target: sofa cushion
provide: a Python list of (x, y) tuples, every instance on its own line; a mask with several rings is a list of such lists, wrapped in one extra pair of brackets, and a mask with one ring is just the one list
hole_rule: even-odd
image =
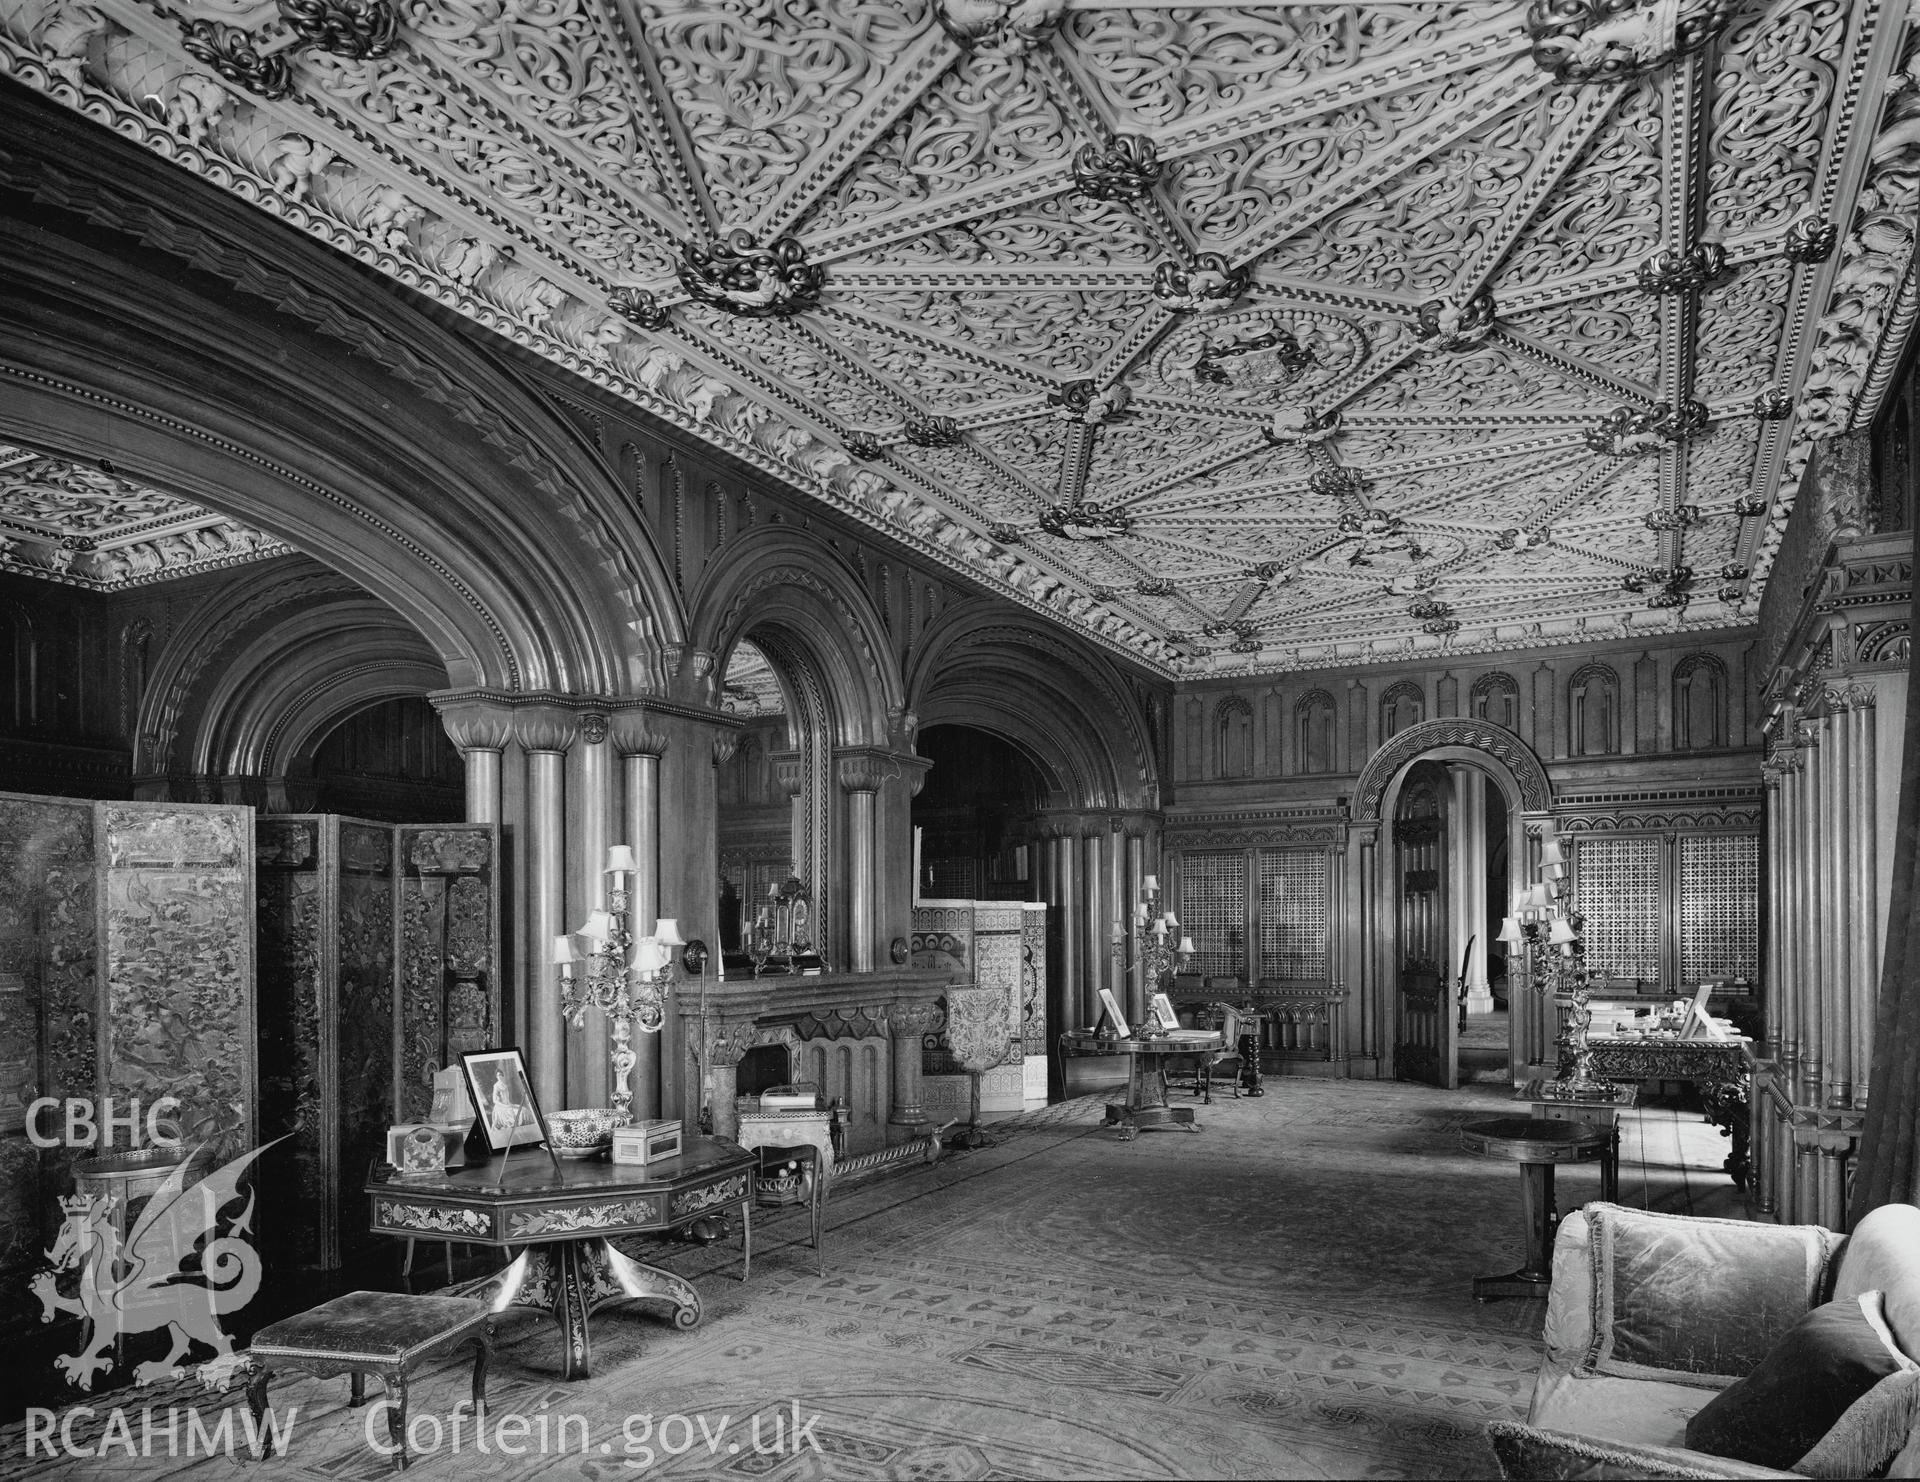
[(1871, 1210), (1856, 1223), (1840, 1256), (1831, 1295), (1835, 1299), (1878, 1288), (1885, 1293), (1884, 1315), (1896, 1343), (1909, 1355), (1920, 1359), (1920, 1208), (1910, 1204), (1886, 1204)]
[(1585, 1366), (1604, 1374), (1672, 1380), (1687, 1376), (1707, 1385), (1722, 1383), (1749, 1374), (1817, 1300), (1830, 1256), (1842, 1237), (1817, 1226), (1777, 1226), (1748, 1221), (1666, 1215), (1602, 1203), (1587, 1206), (1592, 1269), (1592, 1326)]
[(1527, 1419), (1531, 1425), (1616, 1441), (1671, 1447), (1685, 1446), (1688, 1420), (1716, 1395), (1696, 1385), (1609, 1376), (1582, 1371), (1547, 1369), (1540, 1374)]
[[(1881, 1381), (1903, 1370), (1902, 1356), (1889, 1342), (1882, 1324), (1876, 1322), (1880, 1293), (1874, 1292), (1825, 1304), (1807, 1313), (1772, 1347), (1751, 1375), (1713, 1397), (1685, 1426), (1686, 1444), (1692, 1448), (1761, 1465), (1791, 1467), (1833, 1429), (1845, 1413)], [(1874, 1461), (1882, 1470), (1898, 1446), (1889, 1446)]]
[[(1867, 1394), (1853, 1404), (1811, 1450), (1794, 1464), (1794, 1470), (1813, 1478), (1913, 1477), (1912, 1462), (1920, 1457), (1920, 1438), (1915, 1437), (1916, 1421), (1920, 1421), (1920, 1368), (1903, 1370), (1877, 1383)], [(1909, 1468), (1904, 1470), (1893, 1465), (1905, 1452)]]

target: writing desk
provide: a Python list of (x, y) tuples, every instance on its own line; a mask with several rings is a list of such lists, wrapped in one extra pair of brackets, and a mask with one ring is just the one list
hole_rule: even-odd
[(625, 1256), (609, 1242), (612, 1236), (666, 1233), (707, 1213), (738, 1207), (743, 1224), (743, 1281), (751, 1269), (751, 1209), (759, 1156), (724, 1139), (689, 1137), (679, 1157), (643, 1168), (599, 1159), (563, 1163), (558, 1174), (543, 1150), (525, 1148), (476, 1166), (423, 1177), (400, 1178), (381, 1163), (366, 1186), (373, 1232), (403, 1237), (430, 1236), (519, 1251), (504, 1271), (456, 1287), (453, 1294), (479, 1298), (500, 1309), (516, 1305), (551, 1311), (565, 1338), (564, 1378), (588, 1378), (590, 1371), (589, 1315), (604, 1305), (639, 1298), (660, 1299), (674, 1306), (674, 1326), (684, 1330), (698, 1325), (702, 1312), (699, 1294), (683, 1277)]

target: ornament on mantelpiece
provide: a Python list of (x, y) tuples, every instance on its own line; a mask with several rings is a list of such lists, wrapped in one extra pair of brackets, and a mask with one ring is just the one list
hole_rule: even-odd
[(805, 246), (792, 236), (781, 237), (764, 249), (757, 247), (751, 234), (738, 228), (728, 234), (723, 244), (707, 248), (691, 242), (684, 245), (678, 272), (683, 287), (694, 300), (742, 317), (755, 318), (786, 317), (817, 306), (824, 283), (824, 267), (808, 262)]
[(1494, 298), (1490, 290), (1483, 290), (1463, 305), (1456, 306), (1438, 298), (1422, 304), (1418, 317), (1418, 332), (1427, 350), (1449, 353), (1461, 353), (1475, 348), (1487, 338), (1495, 326), (1497, 312)]
[(1190, 265), (1171, 261), (1162, 262), (1155, 270), (1151, 292), (1154, 299), (1164, 308), (1177, 313), (1221, 311), (1230, 308), (1247, 289), (1250, 279), (1246, 269), (1233, 267), (1222, 254), (1209, 252), (1198, 254)]
[(1161, 177), (1164, 168), (1152, 139), (1144, 134), (1119, 135), (1103, 146), (1092, 143), (1084, 144), (1075, 154), (1072, 166), (1077, 192), (1099, 201), (1129, 201), (1146, 197)]

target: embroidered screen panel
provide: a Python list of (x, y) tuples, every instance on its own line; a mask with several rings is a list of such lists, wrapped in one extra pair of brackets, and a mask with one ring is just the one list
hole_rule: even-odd
[(1593, 973), (1614, 977), (1659, 980), (1661, 967), (1662, 884), (1662, 840), (1653, 836), (1579, 839), (1577, 846), (1576, 867), (1577, 905), (1584, 915), (1588, 967)]
[(1255, 858), (1258, 957), (1257, 976), (1263, 979), (1325, 979), (1328, 974), (1329, 899), (1327, 857), (1323, 850), (1260, 850)]
[(1680, 930), (1681, 978), (1686, 983), (1728, 978), (1752, 979), (1758, 976), (1759, 894), (1759, 839), (1750, 833), (1681, 837), (1679, 844)]

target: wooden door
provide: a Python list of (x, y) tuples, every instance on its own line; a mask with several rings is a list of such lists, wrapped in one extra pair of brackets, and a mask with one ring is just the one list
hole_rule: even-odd
[(1451, 1089), (1457, 1085), (1456, 1024), (1448, 957), (1449, 887), (1446, 868), (1448, 776), (1439, 763), (1424, 762), (1415, 764), (1402, 789), (1394, 823), (1394, 878), (1398, 975), (1396, 999), (1395, 1070), (1397, 1078), (1417, 1080)]

